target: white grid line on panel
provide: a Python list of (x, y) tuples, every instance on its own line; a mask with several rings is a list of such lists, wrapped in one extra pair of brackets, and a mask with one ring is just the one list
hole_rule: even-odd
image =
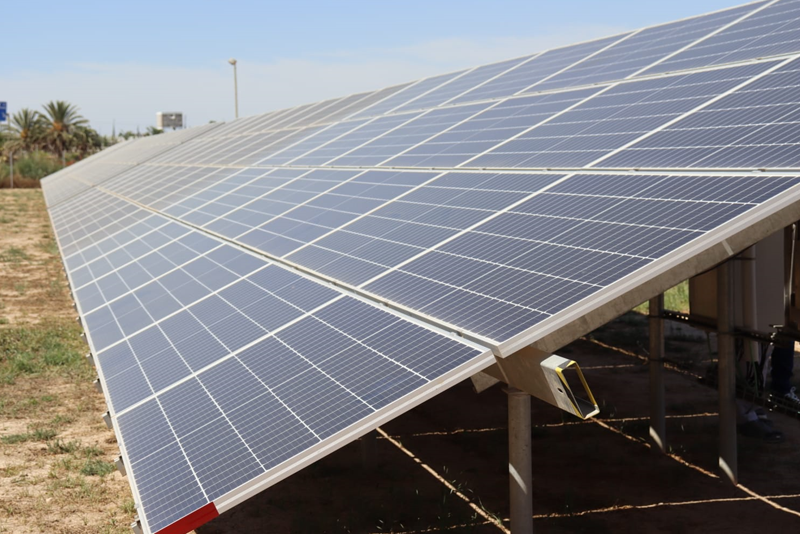
[[(417, 118), (425, 115), (432, 110), (426, 110), (421, 112), (409, 112), (409, 119), (389, 129), (374, 137), (370, 138), (366, 141), (325, 161), (320, 167), (327, 167), (333, 161), (352, 152), (373, 141), (395, 130)], [(344, 136), (359, 132), (361, 130), (371, 125), (378, 120), (386, 117), (386, 115), (381, 115), (373, 118), (366, 123), (355, 129), (351, 130), (345, 134), (318, 147), (308, 153), (298, 157), (286, 163), (285, 166), (289, 166), (297, 159), (304, 157), (308, 154), (325, 147), (332, 142)]]
[[(274, 168), (264, 168), (264, 173), (254, 178), (249, 181), (221, 194), (214, 199), (206, 201), (200, 205), (184, 213), (181, 217), (184, 217), (192, 213), (200, 211), (210, 204), (217, 202), (224, 197), (235, 193), (241, 189), (266, 176), (277, 170)], [(315, 169), (309, 169), (297, 176), (287, 180), (284, 184), (269, 191), (270, 192), (280, 189), (287, 185), (291, 184), (307, 175)], [(220, 184), (213, 184), (195, 193), (195, 195), (205, 192)], [(184, 199), (164, 208), (164, 210), (168, 209), (187, 199)], [(242, 172), (250, 168), (243, 168), (240, 172), (231, 176), (237, 176)]]
[(654, 134), (663, 130), (685, 118), (703, 109), (729, 95), (745, 87), (771, 73), (779, 69), (798, 58), (800, 54), (794, 54), (786, 59), (778, 62), (760, 73), (745, 80), (741, 83), (730, 89), (708, 100), (696, 107), (665, 123), (643, 135), (623, 145), (586, 165), (586, 168), (591, 168), (614, 155), (649, 137)]
[[(195, 198), (199, 195), (205, 193), (214, 188), (226, 183), (229, 180), (239, 177), (239, 175), (251, 169), (251, 168), (243, 167), (244, 168), (232, 169), (234, 172), (218, 181), (207, 185), (193, 192), (189, 195), (183, 198), (174, 201), (160, 209), (159, 212), (164, 212), (169, 209), (178, 205), (187, 200)], [(262, 171), (259, 175), (252, 178), (246, 182), (237, 186), (232, 190), (224, 192), (217, 198), (236, 191), (245, 186), (250, 184), (255, 181), (269, 175), (277, 169), (273, 168), (265, 168), (261, 169), (252, 169)], [(205, 206), (212, 201), (203, 201), (203, 203), (195, 208), (188, 210), (184, 215), (194, 211)]]
[(350, 129), (303, 153), (290, 159), (283, 164), (277, 165), (283, 165), (295, 160), (309, 152), (321, 147), (361, 127), (375, 119), (354, 119), (353, 121), (343, 120), (325, 125), (310, 135), (303, 138), (263, 158), (252, 165), (253, 167), (257, 167), (263, 164), (270, 165), (264, 161), (279, 155), (284, 152), (319, 135), (324, 133), (333, 128), (342, 124), (356, 123), (360, 120), (365, 120), (362, 124)]
[[(189, 307), (187, 306), (182, 306), (182, 307), (157, 321), (127, 335), (125, 335), (117, 341), (103, 348), (102, 353), (124, 342), (145, 330), (164, 321), (185, 310)], [(194, 305), (211, 297), (226, 289), (239, 281), (239, 278), (229, 283), (193, 302), (189, 305)], [(273, 264), (264, 258), (260, 259), (267, 261), (267, 264), (253, 271), (250, 275), (260, 271)]]
[[(220, 242), (217, 246), (203, 254), (199, 254), (195, 257), (183, 263), (175, 265), (170, 269), (162, 274), (151, 278), (146, 282), (132, 288), (128, 284), (124, 279), (120, 278), (128, 289), (126, 292), (88, 311), (89, 314), (99, 309), (110, 305), (126, 296), (130, 295), (139, 289), (172, 273), (184, 267), (197, 259), (205, 257), (212, 252), (220, 248), (225, 245)], [(119, 269), (114, 270), (94, 280), (75, 290), (76, 291), (108, 276), (113, 273), (118, 271)], [(138, 262), (138, 259), (130, 262), (127, 265)], [(176, 240), (168, 244), (177, 242), (177, 238)]]
[(285, 125), (285, 127), (291, 129), (296, 127), (305, 128), (312, 125), (317, 121), (312, 119), (321, 113), (326, 114), (330, 114), (330, 109), (335, 109), (337, 104), (350, 96), (349, 94), (345, 96), (321, 102), (323, 103), (328, 102), (328, 105), (320, 107), (319, 109), (315, 109), (311, 112), (289, 124)]
[[(364, 100), (376, 92), (366, 92), (364, 93), (357, 93), (346, 96), (345, 99), (354, 97), (360, 94), (361, 97), (351, 102), (339, 110), (326, 115), (322, 118), (313, 122), (309, 125), (316, 126), (333, 125), (346, 120), (359, 112), (347, 111), (347, 110), (357, 105)], [(332, 116), (337, 117), (331, 121)]]
[[(333, 172), (354, 172), (356, 174), (322, 192), (318, 193), (302, 203), (293, 205), (289, 203), (281, 201), (275, 201), (293, 206), (283, 213), (274, 216), (260, 224), (262, 225), (281, 217), (288, 212), (305, 205), (306, 203), (318, 198), (336, 188), (349, 182), (368, 171), (364, 170), (351, 171), (341, 170), (336, 170)], [(227, 212), (214, 218), (201, 226), (203, 228), (220, 220), (223, 220), (232, 213), (241, 210), (249, 210), (248, 206), (255, 202), (263, 199), (275, 191), (287, 189), (291, 190), (291, 187), (286, 187), (288, 183), (281, 186), (252, 199), (238, 207), (233, 207)], [(328, 170), (323, 168), (318, 170), (324, 172)], [(325, 180), (318, 180), (324, 182), (329, 182)], [(305, 179), (309, 175), (304, 175)]]
[(565, 67), (560, 70), (549, 75), (521, 90), (514, 94), (516, 95), (520, 95), (529, 91), (534, 87), (557, 76), (570, 69), (582, 63), (628, 39), (642, 32), (649, 28), (640, 28), (640, 29), (633, 31), (621, 36), (621, 38), (575, 62)]
[[(212, 203), (217, 204), (225, 205), (229, 208), (224, 214), (216, 216), (211, 220), (203, 224), (201, 228), (213, 223), (224, 218), (232, 213), (242, 209), (248, 209), (247, 206), (277, 191), (291, 190), (291, 185), (301, 179), (307, 179), (312, 170), (288, 181), (275, 188), (265, 192), (260, 195), (249, 200), (243, 204), (236, 206), (227, 205), (221, 201), (227, 196), (232, 194), (240, 188), (237, 188), (221, 196), (187, 212), (184, 216), (194, 212), (203, 212), (202, 208)], [(353, 171), (359, 175), (366, 171), (359, 171)], [(316, 169), (324, 172), (326, 169)], [(241, 186), (242, 187), (250, 184), (248, 183)], [(349, 171), (338, 171), (344, 173)], [(355, 177), (353, 175), (348, 181)], [(316, 195), (315, 198), (320, 195)]]
[[(445, 172), (436, 172), (431, 178), (416, 186), (410, 188), (405, 192), (390, 200), (386, 201), (382, 204), (358, 216), (340, 227), (331, 230), (291, 252), (285, 255), (292, 254), (304, 249), (310, 245), (314, 244), (335, 232), (344, 229), (351, 224), (364, 218), (372, 214), (390, 203), (401, 199), (436, 180), (445, 174)], [(431, 172), (417, 169), (416, 172)], [(388, 170), (385, 172), (393, 172)]]
[[(204, 372), (232, 358), (236, 358), (238, 354), (254, 346), (263, 341), (272, 337), (289, 327), (306, 318), (313, 317), (313, 314), (327, 306), (345, 297), (341, 292), (338, 296), (312, 310), (303, 313), (299, 316), (284, 324), (272, 331), (266, 333), (262, 336), (216, 360), (163, 388), (155, 392), (150, 396), (120, 411), (116, 416), (121, 416), (125, 414), (150, 400), (186, 382), (195, 378)], [(147, 328), (157, 325), (164, 321), (165, 318), (150, 324)], [(280, 299), (288, 304), (289, 302), (269, 292), (272, 296)], [(185, 310), (189, 311), (187, 306), (174, 313), (179, 313)], [(193, 305), (209, 297), (205, 297), (191, 304)], [(268, 265), (253, 272), (255, 273), (270, 265)], [(231, 284), (239, 282), (245, 277), (237, 280)], [(136, 336), (137, 332), (128, 337)]]
[(381, 425), (440, 393), (460, 381), (481, 371), (493, 364), (495, 360), (489, 351), (485, 351), (473, 359), (441, 376), (435, 381), (423, 385), (407, 396), (375, 411), (354, 424), (342, 430), (300, 453), (289, 465), (281, 464), (215, 500), (214, 503), (220, 514), (268, 487), (286, 478), (320, 458), (332, 452)]
[[(634, 78), (640, 74), (662, 63), (696, 45), (743, 21), (764, 9), (778, 2), (780, 0), (770, 0), (762, 5), (732, 21), (724, 25), (704, 36), (667, 55), (626, 77), (626, 79)], [(707, 15), (724, 11), (708, 13)]]
[[(304, 128), (299, 128), (295, 129), (282, 129), (267, 135), (274, 136), (278, 134), (283, 134), (268, 140), (268, 144), (260, 145), (264, 140), (259, 137), (265, 134), (252, 134), (255, 140), (233, 154), (242, 153), (241, 157), (227, 164), (231, 166), (236, 166), (241, 161), (251, 157), (256, 153), (266, 150), (275, 145), (279, 144), (304, 130)], [(210, 164), (217, 164), (216, 161), (208, 163)]]
[[(212, 231), (203, 229), (189, 223), (184, 222), (168, 215), (163, 215), (178, 223), (193, 229), (215, 237), (227, 244), (250, 255), (267, 261), (268, 265), (255, 270), (249, 276), (271, 265), (278, 265), (295, 273), (315, 282), (325, 284), (342, 292), (342, 296), (347, 296), (375, 306), (386, 306), (385, 311), (412, 323), (445, 336), (457, 335), (458, 329), (441, 321), (402, 307), (393, 307), (386, 302), (356, 288), (347, 286), (333, 279), (318, 274), (292, 262), (271, 256), (249, 246), (231, 240)], [(468, 345), (476, 349), (485, 349), (487, 345), (492, 345), (486, 340), (479, 343), (470, 338), (459, 338), (460, 342)], [(209, 295), (202, 298), (198, 302), (218, 293), (236, 282), (232, 282)], [(406, 315), (402, 310), (411, 311), (411, 316)], [(156, 212), (146, 206), (141, 207), (147, 210)], [(173, 315), (172, 314), (160, 320), (162, 321)], [(138, 331), (125, 338), (136, 335)], [(115, 345), (110, 345), (105, 350)], [(137, 206), (136, 202), (131, 202)]]
[[(172, 433), (176, 444), (178, 445), (197, 483), (201, 490), (206, 501), (210, 500), (196, 472), (192, 463), (182, 445), (176, 431), (174, 429), (171, 422), (167, 416), (166, 412), (158, 399), (156, 398), (159, 408), (164, 416), (164, 418)], [(87, 341), (90, 345), (92, 355), (96, 358), (98, 353), (95, 349), (91, 338), (91, 334), (87, 328), (85, 331)], [(153, 388), (138, 358), (136, 358), (137, 364), (152, 392)], [(116, 420), (117, 416), (109, 397), (107, 400), (107, 406), (111, 415), (112, 420)], [(103, 387), (104, 394), (109, 391), (103, 374), (101, 380)], [(122, 328), (116, 316), (112, 312), (112, 317), (122, 333)], [(131, 476), (133, 471), (129, 458), (124, 459), (129, 462), (125, 465), (131, 466), (128, 470)], [(96, 359), (96, 370), (101, 374), (102, 370)], [(111, 425), (116, 429), (119, 425)], [(85, 316), (82, 312), (81, 316)]]
[(510, 211), (514, 208), (565, 181), (573, 175), (569, 174), (554, 181), (538, 190), (507, 206), (504, 209), (495, 211), (493, 214), (433, 246), (418, 254), (404, 261), (392, 268), (360, 284), (357, 288), (363, 288), (374, 281), (379, 279), (399, 269), (422, 256), (428, 252), (435, 250), (459, 237), (468, 233), (483, 224), (497, 217)]
[(503, 354), (512, 354), (535, 340), (540, 340), (567, 324), (607, 304), (614, 299), (640, 286), (645, 281), (667, 272), (693, 257), (697, 256), (718, 243), (727, 244), (726, 240), (742, 233), (744, 229), (767, 217), (764, 213), (768, 211), (775, 213), (793, 203), (800, 197), (800, 185), (796, 185), (783, 194), (764, 203), (738, 216), (727, 224), (721, 225), (705, 233), (702, 240), (694, 240), (680, 247), (665, 257), (644, 267), (596, 293), (590, 302), (579, 302), (504, 342), (497, 347), (498, 351)]
[[(465, 70), (459, 74), (435, 86), (407, 101), (398, 105), (384, 113), (383, 115), (388, 115), (393, 113), (402, 108), (413, 104), (413, 102), (421, 98), (438, 89), (458, 80), (477, 69), (479, 67), (474, 67)], [(414, 108), (409, 108), (405, 112), (416, 111)], [(430, 78), (427, 78), (420, 81), (424, 81)]]
[[(172, 143), (168, 142), (170, 138), (162, 143), (156, 143), (156, 146), (163, 146), (162, 150), (154, 154), (147, 153), (144, 159), (135, 161), (133, 164), (125, 169), (134, 168), (152, 159), (173, 148), (193, 139), (201, 137), (221, 124), (221, 123), (212, 124), (198, 127), (194, 135), (188, 136), (184, 135), (177, 139)], [(63, 199), (53, 205), (53, 207), (62, 202), (74, 197), (76, 195), (72, 195)], [(123, 172), (121, 172), (106, 178), (99, 183), (104, 182), (119, 175)], [(88, 183), (92, 186), (97, 185), (93, 182), (84, 181), (84, 183)], [(189, 132), (192, 130), (185, 130), (180, 133)]]
[[(115, 246), (115, 248), (109, 250), (88, 261), (84, 261), (80, 266), (73, 269), (73, 271), (89, 265), (98, 260), (105, 258), (109, 255), (127, 246), (136, 241), (139, 241), (143, 238), (150, 235), (171, 223), (169, 219), (162, 217), (164, 221), (161, 225), (142, 234), (135, 239)], [(132, 264), (138, 260), (134, 259), (121, 266), (106, 273), (79, 287), (75, 288), (77, 290), (87, 286), (94, 281), (101, 279), (125, 266)], [(178, 240), (181, 236), (176, 238), (170, 238), (169, 241), (155, 248), (149, 251), (151, 252), (159, 250), (165, 246)], [(83, 254), (85, 248), (74, 254)], [(114, 235), (127, 230), (126, 228)], [(113, 235), (108, 238), (113, 238)]]
[[(332, 138), (325, 142), (302, 154), (297, 156), (282, 164), (281, 166), (290, 167), (293, 162), (304, 157), (313, 152), (324, 148), (330, 144), (337, 141), (343, 137), (354, 133), (370, 125), (375, 121), (383, 117), (382, 115), (378, 115), (378, 116), (367, 118), (365, 122), (355, 128), (346, 131), (336, 137)], [(349, 120), (345, 119), (336, 124), (346, 123)], [(361, 119), (353, 119), (357, 121)]]
[[(510, 61), (514, 59), (523, 59), (508, 68), (485, 80), (467, 89), (436, 106), (433, 109), (441, 107), (447, 107), (450, 103), (473, 90), (477, 89), (514, 70), (543, 55), (547, 51), (541, 51), (528, 57), (522, 56), (519, 58), (514, 58), (505, 61)], [(484, 66), (489, 66), (493, 64), (489, 64), (476, 67), (476, 70)]]
[[(434, 138), (445, 133), (478, 116), (494, 108), (504, 102), (507, 99), (501, 99), (486, 107), (478, 111), (466, 118), (456, 123), (445, 129), (435, 133), (426, 139), (411, 146), (397, 153), (392, 155), (375, 165), (378, 168), (396, 157), (400, 156), (414, 149), (415, 148), (428, 142)], [(477, 103), (470, 102), (465, 105), (469, 106), (479, 104)]]
[[(612, 83), (602, 89), (571, 105), (558, 112), (553, 114), (531, 126), (523, 130), (501, 142), (457, 165), (454, 169), (458, 170), (467, 165), (472, 161), (524, 135), (534, 129), (553, 120), (554, 119), (568, 112), (590, 100), (616, 87), (616, 83)], [(511, 100), (510, 97), (504, 100)]]

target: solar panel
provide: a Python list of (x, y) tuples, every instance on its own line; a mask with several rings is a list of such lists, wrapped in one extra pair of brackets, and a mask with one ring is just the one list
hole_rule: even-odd
[(796, 1), (762, 2), (406, 84), (118, 145), (42, 181), (64, 263), (102, 382), (145, 532), (186, 532), (451, 385), (532, 343), (552, 351), (671, 285), (711, 267), (800, 216), (800, 183), (795, 130), (799, 88)]
[(382, 163), (387, 166), (430, 167), (455, 167), (496, 146), (572, 107), (597, 93), (599, 89), (593, 88), (579, 90), (522, 97), (506, 100), (456, 125), (447, 131), (428, 139)]
[(352, 116), (351, 118), (362, 118), (382, 115), (402, 106), (407, 105), (420, 96), (425, 94), (442, 85), (464, 74), (467, 71), (456, 72), (424, 79), (389, 97), (359, 113)]
[(797, 111), (800, 100), (800, 67), (793, 61), (676, 123), (653, 134), (602, 161), (603, 166), (714, 168), (800, 168), (800, 155), (797, 150), (800, 127)]
[(800, 21), (800, 3), (796, 0), (782, 0), (778, 2), (759, 3), (754, 11), (742, 21), (670, 58), (645, 71), (644, 74), (650, 74), (694, 68), (766, 57), (780, 54), (797, 52), (799, 46), (800, 32), (798, 25)]
[(530, 56), (482, 66), (475, 68), (443, 85), (392, 111), (400, 113), (406, 111), (426, 109), (440, 105), (453, 99), (477, 86), (487, 82), (530, 59)]
[[(225, 496), (245, 482), (273, 479), (290, 465), (307, 463), (346, 434), (386, 418), (398, 400), (421, 399), (450, 381), (492, 363), (492, 354), (296, 273), (202, 233), (94, 189), (96, 203), (137, 216), (138, 223), (121, 224), (115, 233), (104, 227), (105, 213), (79, 209), (79, 200), (65, 202), (52, 216), (60, 246), (74, 241), (68, 228), (77, 224), (87, 229), (93, 244), (73, 253), (62, 253), (117, 428), (146, 527), (155, 532)], [(272, 414), (268, 428), (257, 422), (268, 413)]]
[(753, 12), (762, 2), (688, 19), (643, 30), (582, 62), (534, 86), (533, 89), (539, 91), (563, 87), (583, 85), (621, 79), (634, 75), (654, 62), (677, 52), (698, 39), (720, 29)]
[(534, 57), (497, 77), (486, 82), (450, 101), (454, 103), (510, 96), (522, 91), (529, 87), (537, 85), (575, 64), (579, 64), (605, 48), (625, 40), (630, 34), (616, 36), (549, 51)]
[(535, 168), (560, 167), (581, 167), (690, 111), (759, 74), (774, 65), (769, 62), (655, 78), (619, 84), (538, 126), (531, 129), (464, 163), (465, 167)]

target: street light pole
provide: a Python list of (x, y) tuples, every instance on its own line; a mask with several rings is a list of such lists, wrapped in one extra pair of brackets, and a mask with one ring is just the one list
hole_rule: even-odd
[(235, 117), (237, 120), (239, 116), (238, 107), (238, 94), (237, 71), (237, 59), (232, 58), (227, 61), (233, 66), (234, 80), (234, 85), (235, 107)]

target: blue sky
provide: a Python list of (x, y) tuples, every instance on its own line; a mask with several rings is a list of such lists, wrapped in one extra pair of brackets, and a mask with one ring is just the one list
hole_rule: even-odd
[(210, 1), (131, 0), (119, 1), (62, 1), (12, 0), (2, 3), (0, 38), (6, 44), (0, 79), (0, 101), (8, 101), (10, 112), (26, 106), (37, 108), (46, 100), (63, 99), (76, 103), (95, 128), (109, 134), (114, 119), (118, 130), (154, 125), (156, 111), (185, 111), (190, 125), (233, 118), (232, 73), (227, 58), (239, 59), (240, 115), (247, 115), (380, 87), (650, 25), (738, 5), (736, 0), (674, 0), (667, 2), (636, 0), (497, 0), (480, 2), (469, 0), (336, 1), (286, 0), (281, 2), (248, 0)]

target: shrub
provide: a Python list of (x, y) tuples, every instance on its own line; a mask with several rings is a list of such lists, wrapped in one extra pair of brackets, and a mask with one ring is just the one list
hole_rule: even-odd
[(18, 175), (23, 178), (34, 179), (39, 180), (61, 169), (61, 162), (56, 158), (51, 155), (41, 151), (35, 151), (15, 159), (14, 165), (15, 177)]

